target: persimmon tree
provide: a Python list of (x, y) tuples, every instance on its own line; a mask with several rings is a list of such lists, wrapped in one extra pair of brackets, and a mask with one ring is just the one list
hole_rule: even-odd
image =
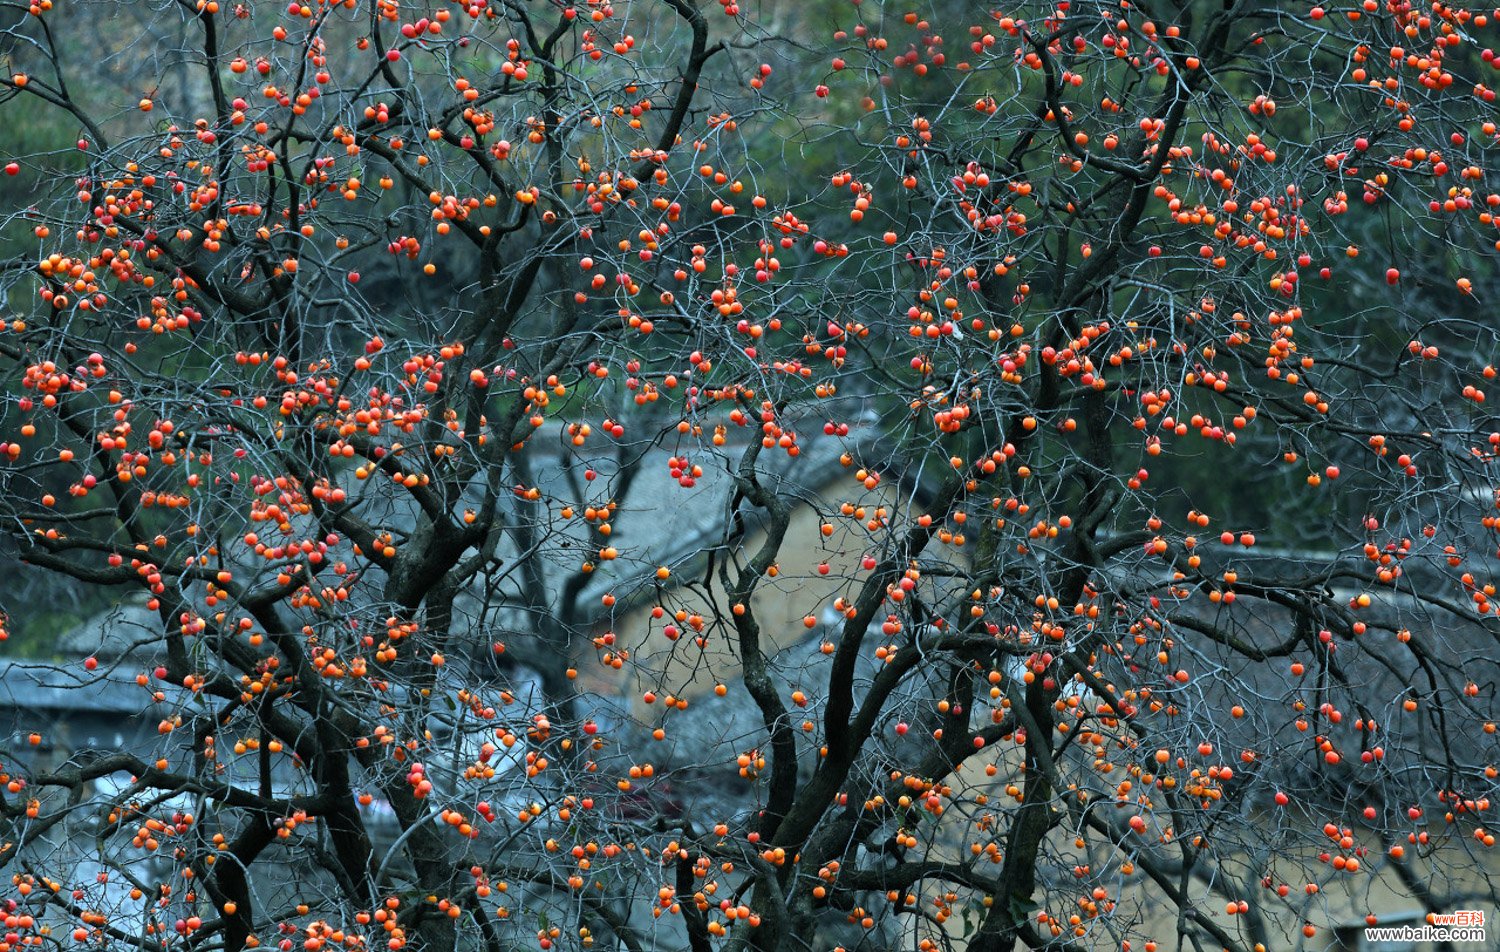
[[(696, 0), (35, 3), (7, 3), (2, 106), (77, 126), (77, 150), (47, 151), (9, 123), (3, 170), (37, 184), (6, 213), (0, 485), (9, 559), (93, 589), (148, 598), (155, 653), (67, 663), (78, 687), (123, 677), (162, 720), (154, 749), (33, 751), (23, 735), (3, 751), (3, 951), (70, 943), (149, 950), (278, 948), (1102, 949), (1319, 947), (1345, 907), (1376, 922), (1390, 893), (1431, 911), (1496, 901), (1491, 813), (1496, 787), (1498, 425), (1484, 403), (1500, 344), (1483, 308), (1497, 296), (1495, 14), (1437, 3), (1123, 2), (700, 4)], [(685, 506), (697, 533), (651, 532), (665, 510)], [(748, 697), (750, 727), (725, 713), (731, 696)]]

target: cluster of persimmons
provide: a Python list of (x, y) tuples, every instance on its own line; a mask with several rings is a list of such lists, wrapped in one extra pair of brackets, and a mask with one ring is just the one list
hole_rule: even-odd
[[(1220, 917), (1195, 912), (1194, 943), (1265, 952), (1265, 915), (1306, 939), (1319, 933), (1316, 897), (1447, 849), (1476, 849), (1483, 879), (1497, 782), (1495, 667), (1420, 613), (1487, 632), (1500, 607), (1493, 578), (1500, 434), (1484, 406), (1497, 342), (1466, 320), (1496, 287), (1476, 257), (1500, 251), (1493, 16), (1440, 3), (1371, 0), (1246, 13), (1236, 5), (1160, 23), (1151, 4), (1066, 0), (927, 14), (892, 2), (828, 5), (833, 33), (782, 51), (736, 2), (706, 12), (691, 1), (189, 3), (205, 88), (140, 90), (109, 109), (64, 80), (54, 32), (90, 12), (36, 0), (27, 23), (51, 61), (0, 79), (6, 97), (56, 110), (80, 128), (76, 157), (13, 150), (4, 172), (40, 180), (1, 334), (0, 482), (13, 541), (33, 565), (144, 593), (169, 649), (129, 678), (163, 714), (151, 755), (114, 764), (129, 792), (96, 803), (105, 858), (87, 883), (33, 859), (13, 866), (0, 952), (48, 946), (61, 909), (76, 943), (182, 949), (222, 932), (248, 947), (394, 949), (431, 942), (434, 918), (487, 938), (517, 927), (541, 948), (587, 948), (665, 917), (709, 947), (758, 948), (797, 914), (926, 951), (964, 934), (1153, 951), (1179, 926), (1142, 910), (1197, 902), (1170, 870), (1198, 863)], [(420, 881), (398, 890), (379, 855), (252, 905), (224, 869), (273, 847), (319, 858), (342, 795), (366, 812), (391, 804)], [(671, 817), (677, 745), (740, 679), (765, 722), (695, 765), (750, 793), (723, 816)], [(64, 819), (89, 776), (25, 765), (49, 738), (32, 733), (3, 759), (5, 854)], [(493, 673), (532, 640), (558, 672), (542, 697)], [(691, 547), (637, 527), (680, 505), (714, 530)], [(766, 660), (813, 630), (818, 651), (803, 669), (768, 676)], [(818, 837), (838, 823), (919, 869)], [(628, 699), (628, 718), (589, 707), (599, 684)], [(271, 831), (254, 852), (234, 830), (249, 816)], [(1237, 879), (1249, 850), (1264, 840), (1275, 858)], [(747, 531), (740, 501), (768, 515)]]

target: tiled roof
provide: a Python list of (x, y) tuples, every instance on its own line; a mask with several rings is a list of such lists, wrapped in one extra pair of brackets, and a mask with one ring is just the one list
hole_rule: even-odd
[(101, 662), (115, 660), (127, 655), (140, 659), (154, 656), (160, 652), (163, 632), (160, 616), (147, 608), (141, 598), (129, 598), (121, 603), (93, 617), (60, 639), (57, 646), (60, 653), (68, 657), (97, 657)]
[(0, 707), (36, 711), (87, 711), (92, 713), (134, 716), (142, 714), (153, 705), (150, 694), (123, 673), (87, 672), (75, 663), (61, 665), (22, 661), (0, 660)]

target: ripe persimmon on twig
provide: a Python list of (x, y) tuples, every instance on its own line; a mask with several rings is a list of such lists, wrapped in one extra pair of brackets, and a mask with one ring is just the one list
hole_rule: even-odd
[(1454, 6), (1098, 3), (699, 5), (691, 0), (55, 3), (6, 6), (0, 168), (0, 511), (8, 587), (0, 596), (2, 952), (59, 944), (146, 949), (747, 950), (1320, 948), (1346, 928), (1495, 903), (1500, 657), (1500, 425), (1487, 407), (1500, 337), (1482, 310), (1500, 288), (1485, 261), (1498, 250), (1494, 12)]

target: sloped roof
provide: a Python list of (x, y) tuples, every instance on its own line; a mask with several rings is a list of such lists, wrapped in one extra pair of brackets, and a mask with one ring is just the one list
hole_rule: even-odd
[(143, 659), (153, 657), (160, 653), (163, 631), (160, 616), (146, 607), (142, 597), (131, 597), (113, 607), (96, 615), (62, 637), (57, 644), (58, 652), (69, 657), (95, 657), (101, 661), (113, 661), (128, 656)]
[(0, 660), (0, 707), (34, 711), (87, 711), (92, 713), (131, 716), (141, 715), (154, 705), (150, 694), (123, 673), (89, 672), (76, 665), (66, 666), (33, 662)]

